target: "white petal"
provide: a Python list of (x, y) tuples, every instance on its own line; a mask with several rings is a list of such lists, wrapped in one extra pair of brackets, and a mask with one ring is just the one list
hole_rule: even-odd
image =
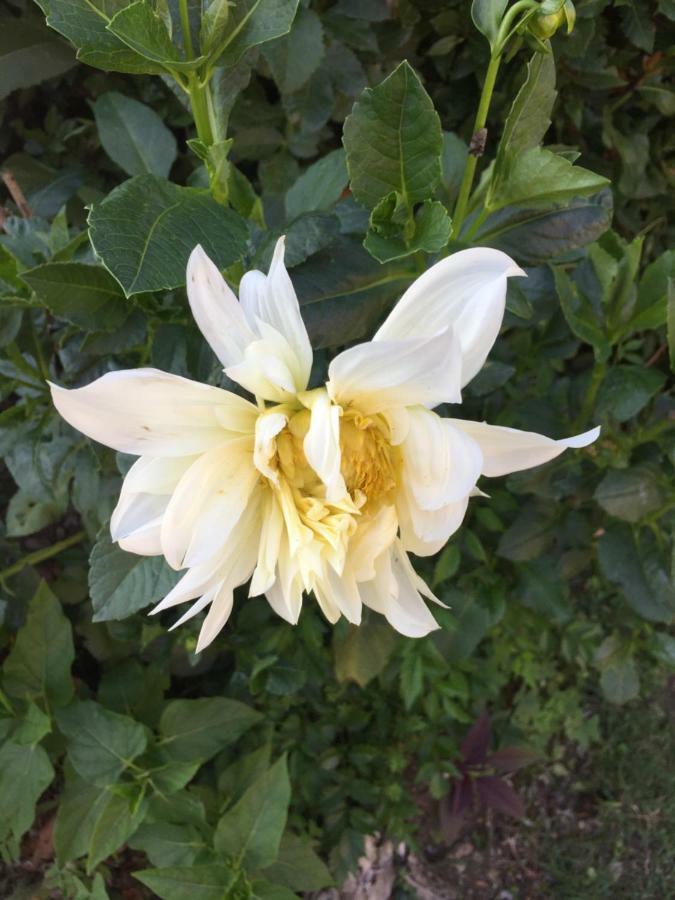
[(253, 461), (258, 471), (274, 483), (278, 484), (278, 472), (269, 465), (276, 453), (276, 438), (286, 425), (288, 420), (287, 416), (282, 413), (271, 411), (260, 415), (256, 423), (254, 452)]
[(360, 595), (366, 605), (385, 616), (388, 622), (399, 632), (410, 637), (422, 637), (439, 627), (425, 604), (409, 574), (408, 568), (404, 565), (401, 551), (394, 546), (391, 551), (382, 555), (376, 564), (376, 577), (371, 581), (359, 584)]
[(287, 536), (284, 532), (282, 538), (277, 567), (277, 576), (274, 582), (265, 592), (266, 598), (275, 612), (291, 624), (297, 624), (302, 606), (302, 585), (296, 560), (290, 555)]
[(536, 433), (482, 423), (459, 420), (451, 420), (455, 425), (479, 444), (483, 453), (484, 460), (482, 473), (487, 476), (494, 477), (534, 467), (553, 459), (568, 448), (582, 448), (594, 442), (600, 434), (599, 426), (582, 434), (559, 440), (555, 440)]
[(85, 387), (69, 390), (50, 384), (54, 404), (64, 419), (89, 437), (120, 452), (161, 457), (173, 457), (195, 454), (223, 444), (232, 436), (228, 431), (253, 432), (257, 413), (255, 406), (227, 391), (149, 368), (110, 372)]
[(409, 340), (369, 342), (351, 347), (333, 359), (329, 367), (328, 391), (333, 401), (345, 407), (351, 403), (365, 415), (396, 408), (414, 405), (435, 406), (443, 402), (459, 402), (461, 398), (459, 382), (460, 362), (458, 344), (450, 329), (429, 338), (423, 337)]
[(357, 584), (352, 572), (346, 570), (339, 576), (330, 566), (326, 566), (324, 577), (318, 581), (314, 589), (321, 606), (330, 609), (335, 606), (351, 624), (357, 625), (361, 624), (362, 604)]
[(261, 321), (268, 324), (284, 337), (292, 349), (297, 362), (295, 391), (303, 391), (307, 386), (312, 364), (312, 350), (300, 310), (296, 294), (284, 264), (284, 237), (280, 237), (277, 242), (267, 278), (262, 282), (263, 274), (255, 271), (245, 274), (240, 286), (240, 292), (246, 316), (251, 323)]
[(350, 539), (348, 547), (348, 564), (358, 582), (367, 581), (375, 578), (375, 562), (381, 554), (390, 548), (395, 541), (398, 528), (398, 520), (395, 508), (391, 506), (382, 506), (375, 516), (361, 520), (354, 535)]
[(498, 334), (504, 314), (507, 278), (526, 274), (502, 251), (485, 248), (472, 248), (454, 254), (441, 260), (424, 273), (410, 286), (375, 336), (375, 340), (404, 340), (412, 337), (433, 335), (450, 326), (455, 332), (461, 346), (462, 363), (461, 386), (465, 385), (481, 368)]
[(155, 458), (156, 457), (143, 456), (136, 460), (127, 473), (123, 482), (122, 493), (171, 494), (181, 477), (198, 457), (193, 455), (185, 457)]
[(161, 524), (162, 518), (170, 499), (170, 495), (161, 495), (123, 492), (111, 516), (110, 527), (112, 540), (116, 542), (129, 537), (140, 531), (144, 531)]
[(245, 509), (259, 476), (253, 464), (253, 439), (241, 438), (206, 453), (190, 467), (178, 484), (165, 513), (162, 528), (163, 553), (173, 568), (196, 565), (210, 558), (227, 540)]
[(233, 365), (241, 360), (247, 347), (256, 337), (246, 320), (244, 313), (236, 297), (202, 247), (197, 245), (191, 253), (187, 268), (187, 293), (193, 316), (202, 333), (223, 366)]
[(305, 394), (303, 401), (311, 410), (310, 426), (303, 443), (304, 453), (307, 461), (326, 487), (326, 499), (330, 502), (338, 502), (346, 496), (347, 490), (341, 471), (340, 428), (341, 408), (332, 404), (326, 391), (322, 389)]
[(403, 463), (403, 478), (418, 506), (424, 510), (434, 510), (467, 497), (475, 485), (481, 472), (483, 460), (481, 449), (475, 441), (451, 422), (422, 407), (409, 408), (410, 427), (406, 438), (402, 445)]
[(298, 362), (292, 349), (285, 338), (279, 332), (262, 322), (258, 322), (259, 326), (263, 334), (261, 338), (248, 345), (242, 361), (225, 369), (227, 375), (254, 395), (280, 403), (293, 399), (296, 393), (306, 385), (299, 373)]
[(424, 510), (419, 507), (410, 491), (403, 490), (397, 498), (397, 507), (402, 545), (406, 551), (414, 553), (419, 556), (426, 556), (434, 554), (442, 548), (449, 538), (460, 526), (465, 516), (468, 505), (468, 497), (448, 504), (436, 510)]
[(122, 550), (144, 556), (156, 556), (162, 554), (161, 539), (161, 520), (154, 524), (150, 524), (145, 528), (137, 531), (128, 537), (119, 539), (118, 544)]
[(202, 625), (197, 643), (196, 652), (199, 653), (209, 645), (225, 625), (231, 613), (233, 606), (233, 588), (225, 583), (216, 594), (212, 602), (208, 613)]
[(269, 590), (275, 581), (277, 564), (279, 557), (284, 524), (283, 514), (274, 491), (268, 490), (263, 505), (261, 516), (261, 530), (258, 550), (257, 565), (253, 574), (249, 592), (249, 596), (257, 596)]

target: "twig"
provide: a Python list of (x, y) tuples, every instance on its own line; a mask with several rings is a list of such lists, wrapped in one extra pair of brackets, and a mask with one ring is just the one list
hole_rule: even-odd
[(0, 176), (3, 181), (23, 218), (28, 219), (32, 218), (32, 212), (27, 202), (24, 194), (14, 176), (8, 169), (4, 169)]

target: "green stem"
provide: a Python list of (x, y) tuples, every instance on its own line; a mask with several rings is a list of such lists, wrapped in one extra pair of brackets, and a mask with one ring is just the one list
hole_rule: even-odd
[(79, 543), (86, 538), (86, 532), (81, 530), (61, 541), (47, 547), (28, 554), (4, 569), (0, 571), (0, 582), (8, 578), (17, 574), (27, 566), (35, 565), (48, 559)]
[(179, 8), (181, 25), (183, 36), (183, 44), (186, 57), (189, 59), (194, 59), (194, 50), (192, 40), (190, 25), (188, 4), (188, 0), (179, 0)]
[(583, 427), (589, 420), (595, 408), (598, 391), (605, 377), (607, 369), (606, 363), (597, 363), (593, 369), (588, 387), (585, 394), (580, 412), (575, 424), (575, 428)]
[[(453, 226), (452, 237), (457, 238), (465, 217), (478, 159), (476, 155), (470, 153), (466, 162), (453, 218)], [(473, 134), (484, 128), (492, 97), (501, 60), (501, 55), (493, 55), (488, 66), (478, 108), (473, 127)]]
[(211, 146), (214, 142), (214, 136), (211, 122), (210, 111), (210, 105), (208, 96), (209, 88), (208, 84), (201, 84), (194, 72), (189, 74), (188, 89), (193, 116), (199, 140), (207, 146)]

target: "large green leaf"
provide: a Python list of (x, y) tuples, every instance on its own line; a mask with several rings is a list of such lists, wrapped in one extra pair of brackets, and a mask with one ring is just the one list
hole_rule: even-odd
[(26, 281), (35, 293), (39, 302), (57, 316), (65, 319), (82, 329), (89, 331), (114, 331), (124, 322), (131, 310), (117, 281), (102, 267), (72, 262), (55, 262), (42, 265), (23, 273), (21, 277)]
[(286, 824), (288, 805), (290, 801), (290, 787), (285, 756), (282, 756), (272, 767), (252, 784), (236, 804), (223, 815), (218, 823), (214, 837), (214, 846), (217, 852), (231, 857), (250, 871), (265, 868), (276, 860), (282, 835)]
[(336, 676), (339, 682), (353, 681), (363, 687), (383, 670), (396, 646), (396, 635), (389, 625), (374, 621), (351, 627), (343, 638), (337, 637), (337, 631), (333, 643)]
[(504, 167), (499, 178), (494, 184), (486, 201), (487, 207), (493, 212), (508, 206), (520, 206), (536, 203), (551, 202), (555, 203), (597, 192), (609, 184), (608, 179), (579, 166), (575, 166), (566, 158), (541, 147), (533, 147), (524, 153), (511, 156), (504, 162)]
[(78, 49), (77, 58), (83, 62), (102, 69), (122, 72), (158, 74), (164, 71), (163, 67), (142, 57), (127, 46), (107, 29), (112, 17), (120, 10), (129, 5), (128, 0), (40, 0), (40, 5), (44, 12), (49, 25), (72, 42)]
[(96, 785), (103, 786), (112, 785), (133, 760), (144, 751), (147, 743), (147, 734), (143, 726), (129, 717), (108, 711), (94, 701), (82, 701), (60, 710), (57, 715), (57, 721), (60, 729), (67, 738), (68, 757), (74, 768), (80, 776)]
[(93, 621), (103, 621), (123, 619), (163, 598), (176, 583), (181, 575), (169, 567), (162, 557), (145, 557), (125, 552), (112, 542), (106, 529), (99, 536), (90, 556), (89, 587), (94, 612)]
[(151, 864), (160, 867), (174, 867), (189, 866), (193, 864), (199, 854), (203, 854), (207, 847), (199, 832), (194, 826), (187, 824), (183, 825), (161, 822), (152, 822), (140, 826), (129, 843), (132, 848), (145, 852)]
[(520, 155), (540, 144), (550, 125), (550, 117), (557, 93), (555, 89), (556, 76), (553, 54), (535, 53), (528, 64), (526, 79), (514, 101), (506, 121), (497, 154), (495, 166), (495, 178), (499, 180), (499, 173), (505, 166), (509, 157)]
[(220, 268), (225, 268), (240, 258), (245, 249), (248, 233), (246, 223), (235, 213), (222, 207), (206, 191), (178, 186), (154, 175), (147, 174), (132, 178), (113, 190), (103, 201), (94, 205), (89, 215), (90, 237), (96, 253), (122, 286), (127, 296), (143, 292), (172, 288), (184, 285), (187, 259), (198, 242)]
[(659, 484), (658, 474), (654, 469), (646, 465), (635, 465), (627, 469), (609, 470), (597, 487), (594, 496), (598, 503), (611, 515), (629, 522), (636, 522), (661, 506), (665, 499)]
[(602, 384), (598, 395), (597, 414), (603, 418), (610, 418), (620, 422), (627, 422), (637, 415), (662, 387), (665, 381), (665, 375), (657, 369), (636, 365), (615, 365), (610, 370)]
[(324, 54), (323, 28), (319, 17), (315, 11), (300, 6), (291, 29), (286, 35), (264, 45), (263, 54), (269, 65), (276, 83), (283, 94), (290, 93), (299, 89), (305, 84), (320, 64)]
[(197, 759), (205, 761), (209, 759), (225, 747), (234, 742), (246, 731), (260, 720), (260, 714), (244, 704), (221, 697), (211, 697), (192, 700), (175, 700), (169, 703), (163, 712), (160, 722), (161, 743), (166, 752), (174, 759), (191, 762)]
[(49, 785), (54, 777), (54, 771), (46, 751), (39, 745), (27, 746), (7, 741), (0, 748), (0, 795), (2, 799), (2, 814), (0, 818), (0, 841), (5, 841), (10, 835), (18, 840), (32, 824), (35, 814), (35, 806), (40, 796)]
[(159, 868), (134, 872), (134, 877), (151, 890), (154, 895), (165, 900), (225, 900), (239, 896), (233, 892), (240, 878), (239, 872), (227, 865), (209, 865)]
[(334, 884), (330, 873), (325, 865), (312, 848), (308, 840), (287, 832), (282, 838), (277, 861), (265, 870), (265, 876), (272, 882), (299, 891), (318, 891)]
[(291, 28), (298, 6), (298, 0), (241, 0), (231, 6), (228, 24), (228, 35), (224, 42), (226, 46), (215, 53), (219, 65), (233, 66), (247, 50), (286, 34)]
[(58, 862), (62, 865), (87, 854), (92, 830), (107, 800), (108, 795), (105, 788), (90, 784), (73, 772), (72, 767), (66, 766), (67, 773), (65, 785), (59, 796), (59, 802), (54, 829), (54, 845)]
[(113, 34), (124, 44), (147, 60), (165, 69), (184, 72), (197, 68), (204, 59), (200, 57), (186, 60), (172, 41), (164, 20), (146, 0), (137, 0), (116, 13), (106, 27)]
[(486, 37), (489, 42), (491, 47), (495, 46), (500, 23), (508, 4), (508, 0), (473, 0), (471, 7), (471, 17), (476, 28)]
[(356, 103), (344, 126), (343, 141), (347, 154), (347, 162), (353, 194), (359, 202), (372, 210), (383, 197), (394, 191), (400, 195), (407, 207), (432, 196), (441, 174), (440, 159), (442, 147), (442, 135), (439, 118), (429, 97), (413, 69), (405, 60), (383, 81), (373, 89), (367, 88)]
[(73, 687), (69, 669), (75, 657), (70, 623), (63, 613), (60, 602), (43, 581), (31, 600), (25, 624), (19, 631), (13, 647), (3, 666), (3, 688), (11, 697), (46, 700), (51, 706), (62, 706), (69, 702), (73, 694)]
[(150, 107), (115, 91), (111, 91), (99, 96), (94, 105), (94, 113), (101, 143), (108, 156), (129, 175), (138, 175), (146, 172), (166, 177), (177, 155), (176, 140), (157, 113)]
[(99, 863), (121, 848), (140, 825), (147, 811), (147, 800), (143, 800), (139, 794), (140, 788), (136, 785), (125, 785), (124, 792), (119, 788), (107, 789), (106, 798), (90, 834), (86, 866), (88, 874), (92, 872)]
[(30, 87), (47, 79), (60, 75), (75, 64), (75, 58), (71, 48), (52, 33), (42, 24), (21, 21), (13, 17), (0, 20), (0, 100), (15, 90)]
[(652, 622), (672, 622), (675, 612), (675, 589), (651, 530), (642, 530), (639, 535), (639, 546), (630, 525), (612, 524), (598, 542), (598, 558), (602, 572), (609, 581), (620, 587), (624, 599), (638, 615)]

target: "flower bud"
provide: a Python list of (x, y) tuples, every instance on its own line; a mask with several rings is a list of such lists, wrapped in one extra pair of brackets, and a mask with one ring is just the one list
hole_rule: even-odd
[(541, 4), (538, 12), (530, 19), (528, 24), (530, 33), (540, 40), (546, 40), (552, 37), (561, 26), (565, 23), (568, 35), (572, 31), (575, 23), (576, 13), (572, 0), (545, 0)]

